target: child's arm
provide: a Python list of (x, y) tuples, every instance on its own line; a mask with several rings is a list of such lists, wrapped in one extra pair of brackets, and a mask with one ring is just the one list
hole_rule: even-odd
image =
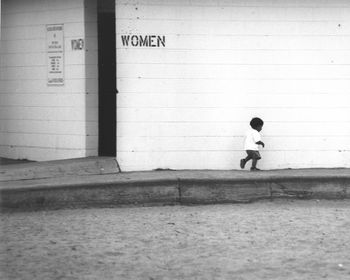
[(262, 145), (263, 149), (265, 146), (265, 144), (261, 141), (257, 141), (259, 142), (255, 142), (257, 143), (255, 144)]

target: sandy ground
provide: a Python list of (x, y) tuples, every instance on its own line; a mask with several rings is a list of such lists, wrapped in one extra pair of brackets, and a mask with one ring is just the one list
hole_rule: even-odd
[(181, 279), (338, 279), (350, 279), (350, 201), (266, 201), (248, 204), (197, 206), (182, 206), (64, 210), (20, 213), (1, 213), (0, 274), (2, 279)]

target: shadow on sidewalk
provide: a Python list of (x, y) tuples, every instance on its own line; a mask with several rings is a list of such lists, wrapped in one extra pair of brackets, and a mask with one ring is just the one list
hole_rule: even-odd
[(4, 158), (0, 157), (0, 166), (14, 164), (30, 163), (34, 162), (34, 161), (14, 159)]

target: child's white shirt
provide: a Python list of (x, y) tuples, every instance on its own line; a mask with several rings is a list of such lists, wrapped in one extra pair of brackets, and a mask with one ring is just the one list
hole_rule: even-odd
[(258, 151), (259, 149), (259, 145), (255, 143), (261, 141), (261, 137), (260, 133), (256, 130), (251, 128), (246, 133), (245, 141), (244, 145), (244, 149), (247, 150), (251, 150)]

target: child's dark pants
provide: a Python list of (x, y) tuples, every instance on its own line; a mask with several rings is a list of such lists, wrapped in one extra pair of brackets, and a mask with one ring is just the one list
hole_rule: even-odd
[(251, 150), (246, 150), (247, 156), (245, 159), (245, 162), (248, 162), (251, 158), (252, 160), (252, 168), (256, 168), (257, 161), (261, 159), (261, 155), (260, 155), (259, 151)]

